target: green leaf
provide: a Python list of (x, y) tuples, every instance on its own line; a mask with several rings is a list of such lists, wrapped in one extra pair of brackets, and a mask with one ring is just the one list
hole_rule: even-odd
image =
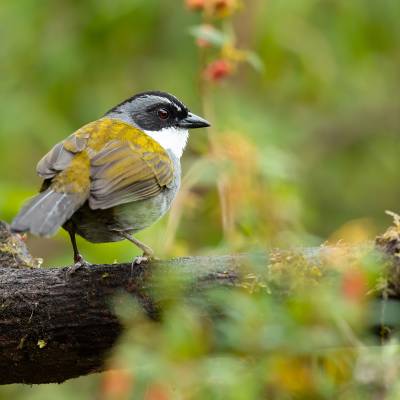
[(247, 54), (246, 60), (255, 70), (259, 72), (263, 72), (265, 70), (265, 66), (262, 60), (256, 53), (249, 51)]
[(202, 39), (206, 41), (215, 46), (221, 47), (229, 41), (229, 36), (212, 26), (208, 25), (198, 25), (190, 28), (189, 33), (193, 36), (198, 39)]

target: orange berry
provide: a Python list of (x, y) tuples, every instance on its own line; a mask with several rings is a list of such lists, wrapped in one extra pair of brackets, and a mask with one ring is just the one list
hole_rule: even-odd
[(230, 2), (227, 0), (216, 0), (214, 6), (216, 10), (222, 11), (228, 7)]
[(122, 399), (120, 400), (128, 399), (133, 386), (133, 378), (131, 374), (125, 370), (119, 369), (117, 370), (111, 370), (107, 371), (103, 374), (102, 381), (102, 399)]
[(359, 301), (364, 298), (367, 291), (367, 285), (366, 278), (362, 271), (356, 270), (345, 271), (345, 274), (343, 275), (342, 286), (342, 292), (347, 299), (353, 301)]
[(205, 0), (186, 0), (186, 5), (190, 10), (197, 11), (203, 10), (205, 5)]
[(238, 0), (212, 0), (211, 2), (213, 10), (215, 15), (219, 17), (226, 17), (232, 14), (239, 8), (239, 4)]
[(152, 384), (147, 391), (145, 395), (145, 400), (168, 400), (171, 398), (169, 392), (168, 388), (164, 385), (158, 384)]

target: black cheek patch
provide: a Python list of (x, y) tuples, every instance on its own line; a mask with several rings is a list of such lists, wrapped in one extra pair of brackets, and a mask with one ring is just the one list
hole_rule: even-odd
[(157, 114), (154, 110), (153, 112), (144, 112), (136, 113), (132, 114), (132, 119), (141, 129), (151, 131), (158, 131), (165, 128), (172, 126), (173, 122), (170, 117), (165, 120), (160, 119)]

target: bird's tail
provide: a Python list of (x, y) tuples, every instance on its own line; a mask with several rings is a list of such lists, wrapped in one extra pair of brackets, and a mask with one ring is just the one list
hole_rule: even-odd
[(55, 191), (50, 187), (28, 201), (23, 207), (11, 224), (11, 230), (14, 232), (30, 232), (35, 235), (42, 236), (51, 236), (60, 228), (85, 201), (85, 197), (80, 193), (63, 193)]

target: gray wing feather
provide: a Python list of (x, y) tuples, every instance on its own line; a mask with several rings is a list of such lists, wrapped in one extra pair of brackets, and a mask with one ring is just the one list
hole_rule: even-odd
[(15, 232), (30, 232), (39, 236), (52, 236), (72, 215), (83, 203), (87, 198), (80, 193), (66, 193), (56, 192), (50, 188), (39, 194), (27, 202), (13, 221), (10, 228)]
[(55, 176), (59, 172), (65, 169), (70, 163), (75, 154), (67, 150), (63, 146), (62, 142), (54, 146), (50, 152), (45, 155), (39, 162), (36, 169), (39, 176), (43, 177), (45, 179), (49, 179)]
[(74, 156), (76, 154), (84, 150), (87, 144), (88, 135), (83, 135), (79, 136), (75, 134), (71, 134), (68, 138), (54, 146), (39, 162), (36, 169), (39, 176), (43, 177), (45, 179), (53, 178), (58, 173), (68, 167)]
[(82, 151), (86, 147), (88, 135), (79, 135), (72, 134), (65, 140), (55, 145), (39, 162), (37, 166), (37, 174), (45, 179), (44, 185), (42, 187), (43, 191), (33, 198), (29, 200), (23, 207), (12, 223), (11, 228), (14, 232), (30, 232), (39, 236), (51, 236), (58, 230), (87, 199), (88, 191), (73, 193), (61, 191), (56, 191), (49, 180), (53, 178), (68, 167), (76, 154)]

